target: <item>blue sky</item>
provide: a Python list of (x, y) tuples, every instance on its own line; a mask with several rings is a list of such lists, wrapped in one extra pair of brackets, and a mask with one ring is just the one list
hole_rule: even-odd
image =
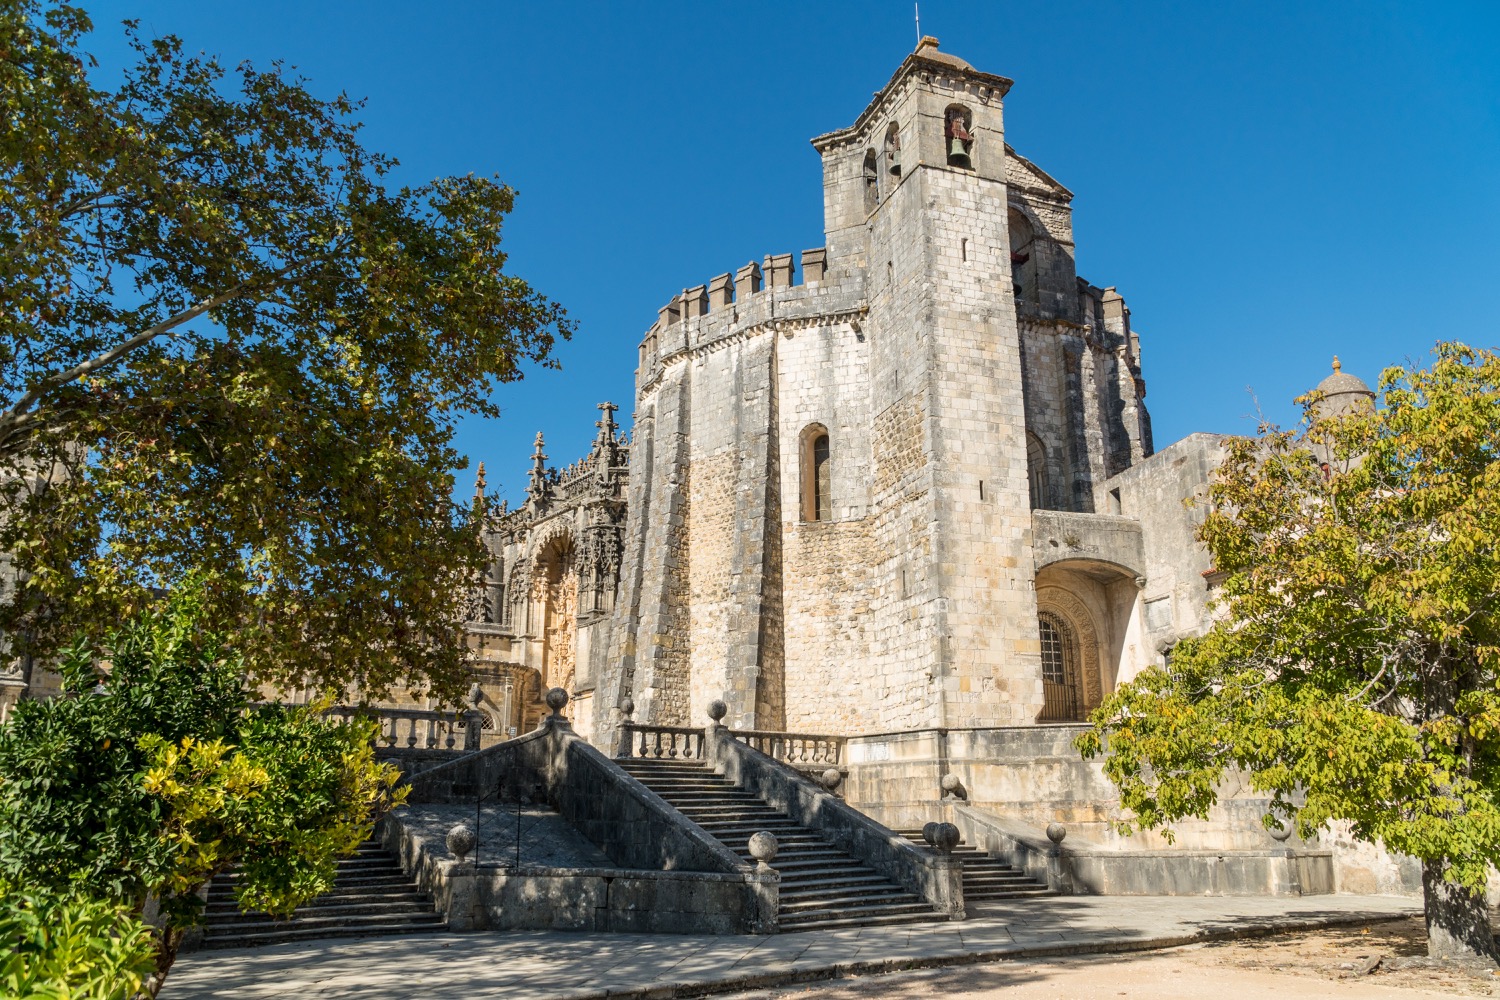
[[(979, 68), (1015, 79), (1005, 110), (1009, 143), (1072, 190), (1079, 274), (1122, 291), (1141, 337), (1157, 447), (1193, 431), (1252, 432), (1256, 406), (1278, 421), (1295, 419), (1290, 399), (1326, 374), (1332, 353), (1372, 384), (1383, 365), (1423, 355), (1442, 337), (1495, 346), (1500, 262), (1500, 3), (922, 2), (922, 30)], [(401, 159), (400, 181), (471, 172), (497, 175), (521, 193), (505, 235), (512, 270), (567, 307), (581, 329), (558, 353), (564, 371), (540, 371), (501, 391), (502, 419), (465, 423), (458, 444), (513, 501), (520, 498), (532, 435), (543, 430), (556, 465), (584, 452), (602, 399), (630, 410), (636, 345), (661, 304), (681, 289), (770, 254), (823, 245), (819, 163), (807, 139), (851, 122), (916, 42), (910, 0), (858, 3), (475, 3), (83, 0), (97, 22), (91, 44), (106, 76), (124, 56), (117, 20), (138, 16), (146, 33), (173, 33), (228, 62), (285, 60), (310, 79), (314, 92), (365, 97), (366, 143)], [(473, 469), (459, 474), (459, 494), (467, 493)]]

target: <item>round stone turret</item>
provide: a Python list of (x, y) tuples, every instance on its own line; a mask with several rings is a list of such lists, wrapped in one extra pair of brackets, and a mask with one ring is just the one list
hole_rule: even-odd
[(1373, 405), (1375, 394), (1361, 378), (1342, 371), (1340, 359), (1335, 354), (1332, 364), (1332, 372), (1319, 383), (1315, 390), (1322, 397), (1317, 406), (1318, 414), (1324, 416), (1335, 416)]

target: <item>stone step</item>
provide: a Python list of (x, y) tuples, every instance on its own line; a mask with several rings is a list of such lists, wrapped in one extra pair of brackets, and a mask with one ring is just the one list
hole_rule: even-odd
[[(304, 907), (331, 905), (356, 905), (412, 902), (425, 904), (429, 901), (427, 895), (406, 885), (404, 889), (387, 892), (343, 892), (336, 889), (330, 893), (317, 897)], [(205, 916), (218, 913), (237, 914), (242, 912), (237, 901), (231, 897), (219, 898), (211, 897), (204, 907)]]
[(305, 927), (295, 923), (269, 924), (263, 929), (235, 929), (228, 933), (205, 932), (202, 946), (206, 948), (230, 948), (284, 943), (332, 938), (411, 934), (419, 932), (441, 930), (445, 928), (442, 918), (433, 913), (430, 919), (349, 923), (340, 925)]
[(861, 906), (880, 906), (880, 904), (913, 903), (932, 909), (909, 892), (898, 892), (893, 889), (880, 889), (880, 891), (863, 894), (820, 894), (815, 897), (802, 897), (795, 900), (781, 900), (781, 913), (800, 913), (806, 910), (838, 910)]
[(288, 921), (276, 921), (263, 912), (214, 912), (213, 921), (216, 928), (225, 928), (233, 926), (259, 926), (265, 924), (310, 926), (325, 918), (379, 917), (384, 918), (421, 914), (426, 915), (435, 914), (431, 902), (421, 898), (409, 901), (372, 903), (366, 902), (325, 905), (309, 904), (297, 909)]
[(845, 926), (866, 926), (874, 921), (903, 922), (924, 920), (945, 921), (947, 917), (934, 911), (925, 902), (919, 902), (804, 910), (793, 913), (782, 913), (780, 921), (783, 930), (815, 924), (822, 927)]
[(1049, 897), (1058, 895), (1055, 891), (1041, 886), (1033, 886), (1005, 890), (990, 889), (970, 891), (966, 886), (965, 891), (965, 898), (966, 904), (972, 902), (984, 902), (998, 900)]

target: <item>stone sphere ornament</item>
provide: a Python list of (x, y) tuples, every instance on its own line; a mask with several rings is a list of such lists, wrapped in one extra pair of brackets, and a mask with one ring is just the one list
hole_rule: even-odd
[(747, 844), (750, 855), (757, 863), (759, 869), (764, 870), (769, 869), (771, 863), (777, 856), (779, 845), (775, 836), (767, 831), (761, 831), (752, 835), (748, 840)]
[(945, 795), (960, 798), (966, 798), (964, 787), (958, 776), (952, 773), (948, 773), (943, 775), (940, 781), (941, 790)]
[(1273, 839), (1279, 842), (1284, 842), (1289, 839), (1293, 832), (1293, 827), (1289, 824), (1283, 822), (1278, 819), (1273, 826), (1269, 828), (1268, 833)]
[(832, 791), (840, 785), (843, 779), (842, 773), (836, 768), (828, 768), (822, 772), (820, 779), (821, 783), (827, 790)]
[(932, 821), (925, 824), (922, 828), (922, 835), (925, 842), (930, 846), (935, 846), (936, 830), (940, 823)]
[(632, 698), (628, 695), (624, 696), (619, 704), (619, 708), (624, 718), (628, 720), (632, 718), (635, 710), (635, 704)]
[(943, 854), (950, 854), (960, 841), (962, 836), (955, 824), (943, 822), (934, 824), (935, 828), (933, 834), (933, 846)]
[(466, 823), (461, 822), (450, 829), (446, 836), (446, 845), (449, 851), (459, 862), (463, 862), (468, 855), (474, 851), (477, 846), (477, 836), (474, 830)]
[(553, 717), (561, 717), (561, 711), (567, 704), (569, 700), (568, 692), (560, 687), (554, 687), (547, 691), (545, 697), (545, 703), (552, 711)]
[(725, 702), (719, 699), (714, 699), (708, 706), (707, 711), (710, 718), (717, 724), (727, 715), (728, 708)]
[(1067, 830), (1061, 823), (1053, 822), (1047, 826), (1045, 832), (1050, 841), (1056, 845), (1060, 845), (1067, 835)]

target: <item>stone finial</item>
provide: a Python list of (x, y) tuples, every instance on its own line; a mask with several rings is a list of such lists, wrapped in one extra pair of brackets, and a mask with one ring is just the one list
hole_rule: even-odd
[(621, 700), (618, 706), (624, 719), (628, 721), (632, 719), (635, 708), (635, 704), (631, 696), (627, 694)]
[(762, 277), (760, 267), (753, 261), (738, 269), (735, 278), (735, 295), (737, 301), (744, 302), (746, 297), (760, 291)]
[(826, 274), (827, 268), (827, 248), (817, 248), (803, 251), (801, 258), (804, 285), (822, 281)]
[(961, 781), (957, 775), (952, 773), (946, 773), (940, 780), (940, 787), (945, 796), (963, 799), (966, 798), (966, 791)]
[(1060, 845), (1067, 835), (1066, 827), (1063, 824), (1056, 822), (1048, 824), (1045, 830), (1046, 835), (1051, 842), (1055, 845)]
[(1276, 841), (1283, 843), (1289, 839), (1293, 832), (1293, 828), (1291, 824), (1283, 821), (1278, 817), (1273, 825), (1268, 829), (1269, 835)]
[(1338, 356), (1334, 354), (1332, 361), (1332, 371), (1336, 373), (1341, 371), (1341, 363)]
[(477, 707), (484, 699), (484, 693), (480, 684), (476, 682), (471, 685), (466, 697), (470, 705)]
[(708, 285), (709, 310), (727, 308), (732, 304), (734, 296), (734, 275), (727, 272), (714, 277)]
[(708, 715), (716, 724), (720, 723), (727, 714), (728, 709), (726, 704), (723, 700), (715, 699), (708, 705), (707, 710)]
[(759, 871), (765, 872), (770, 870), (770, 864), (777, 856), (779, 845), (776, 837), (768, 831), (760, 831), (750, 836), (747, 843), (748, 849), (751, 856), (757, 863), (757, 867)]
[(569, 696), (566, 690), (560, 687), (553, 687), (545, 693), (545, 703), (552, 711), (552, 718), (561, 718), (561, 711), (568, 704)]
[(466, 823), (455, 824), (446, 834), (446, 845), (451, 854), (461, 863), (477, 846), (477, 836), (474, 830)]
[(820, 780), (822, 784), (827, 790), (832, 791), (836, 789), (842, 782), (843, 776), (840, 770), (836, 768), (828, 768), (821, 773)]
[(536, 436), (533, 457), (533, 465), (530, 471), (526, 492), (529, 500), (538, 504), (545, 502), (550, 492), (546, 462), (548, 457), (543, 451), (544, 445), (543, 434), (539, 431)]
[(950, 854), (962, 838), (960, 832), (954, 824), (943, 822), (929, 822), (923, 826), (923, 839), (942, 854)]

